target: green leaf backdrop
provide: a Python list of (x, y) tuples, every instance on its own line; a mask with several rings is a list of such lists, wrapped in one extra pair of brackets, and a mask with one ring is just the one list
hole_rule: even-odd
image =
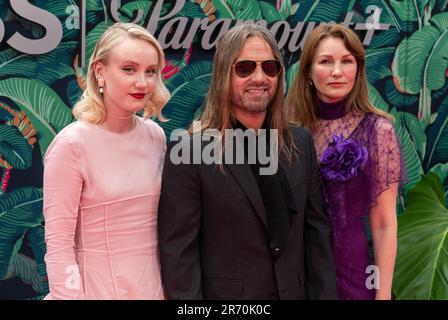
[[(352, 24), (365, 22), (371, 13), (369, 9), (375, 6), (381, 9), (380, 23), (390, 25), (387, 30), (376, 31), (370, 44), (366, 45), (369, 97), (376, 106), (392, 114), (396, 118), (395, 127), (402, 146), (409, 183), (405, 186), (406, 194), (399, 202), (399, 239), (397, 263), (394, 281), (394, 292), (397, 298), (412, 299), (448, 299), (447, 215), (448, 177), (448, 0), (341, 0), (335, 1), (283, 0), (186, 0), (184, 7), (175, 17), (218, 19), (266, 20), (269, 26), (279, 20), (285, 20), (293, 27), (299, 22), (333, 22), (342, 23), (349, 12), (353, 13)], [(86, 70), (77, 67), (79, 29), (69, 27), (68, 21), (76, 21), (73, 9), (79, 1), (69, 0), (35, 0), (29, 2), (58, 16), (63, 28), (63, 38), (58, 47), (46, 54), (34, 56), (18, 52), (5, 43), (16, 30), (36, 39), (43, 36), (42, 26), (19, 17), (10, 9), (9, 0), (0, 0), (0, 17), (6, 31), (0, 45), (0, 298), (40, 299), (48, 292), (45, 263), (44, 223), (42, 213), (42, 160), (48, 146), (59, 131), (74, 120), (70, 110), (80, 96)], [(168, 137), (173, 129), (187, 127), (200, 112), (210, 82), (213, 50), (205, 51), (200, 47), (200, 39), (197, 35), (189, 49), (166, 49), (167, 65), (163, 74), (172, 96), (163, 113), (171, 121), (160, 123)], [(90, 57), (97, 39), (113, 21), (105, 0), (87, 0), (87, 16), (86, 57)], [(147, 21), (155, 1), (122, 1), (118, 14), (123, 21), (131, 21), (138, 8), (144, 13), (141, 25)], [(287, 71), (285, 79), (288, 89), (296, 74), (301, 51), (292, 53), (283, 48)], [(169, 0), (164, 2), (162, 16), (170, 9)], [(163, 27), (163, 23), (158, 23), (157, 31)]]

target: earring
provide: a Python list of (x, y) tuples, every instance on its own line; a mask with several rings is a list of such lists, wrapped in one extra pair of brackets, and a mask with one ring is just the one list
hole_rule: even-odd
[(98, 82), (99, 91), (102, 95), (104, 91), (104, 79), (100, 78), (99, 77)]
[(308, 81), (310, 86), (313, 86), (314, 84), (312, 80), (310, 78)]

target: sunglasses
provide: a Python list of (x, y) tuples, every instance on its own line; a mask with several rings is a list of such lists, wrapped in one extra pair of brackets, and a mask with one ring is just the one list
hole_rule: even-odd
[(262, 69), (265, 74), (270, 77), (274, 77), (278, 75), (281, 71), (282, 67), (281, 63), (277, 60), (271, 60), (257, 61), (249, 60), (245, 60), (239, 61), (233, 65), (235, 72), (239, 77), (244, 78), (250, 76), (256, 69), (257, 65), (261, 64)]

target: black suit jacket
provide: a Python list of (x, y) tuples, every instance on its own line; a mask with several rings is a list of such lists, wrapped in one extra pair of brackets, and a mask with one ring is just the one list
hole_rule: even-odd
[(283, 156), (279, 161), (286, 173), (297, 210), (297, 214), (291, 226), (288, 241), (279, 255), (274, 248), (270, 248), (267, 233), (267, 218), (263, 202), (255, 179), (249, 165), (225, 164), (223, 173), (217, 164), (174, 164), (170, 159), (170, 153), (175, 143), (170, 143), (166, 155), (162, 178), (162, 189), (159, 207), (158, 226), (159, 250), (163, 285), (167, 299), (336, 299), (335, 269), (331, 247), (331, 227), (324, 210), (319, 175), (313, 142), (309, 131), (304, 128), (293, 128), (293, 134), (298, 151), (290, 164)]

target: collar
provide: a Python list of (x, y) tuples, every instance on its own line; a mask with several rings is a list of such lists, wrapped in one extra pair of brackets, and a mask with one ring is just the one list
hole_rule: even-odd
[(341, 118), (346, 115), (347, 104), (347, 100), (345, 99), (332, 103), (328, 103), (323, 101), (319, 99), (319, 104), (318, 117), (321, 119), (328, 120), (332, 120)]

